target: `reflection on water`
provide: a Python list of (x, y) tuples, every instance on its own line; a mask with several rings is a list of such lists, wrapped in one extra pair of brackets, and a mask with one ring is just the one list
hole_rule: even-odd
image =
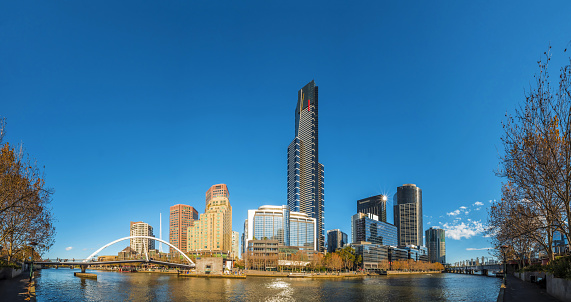
[(90, 271), (98, 275), (98, 280), (78, 278), (73, 276), (75, 270), (47, 269), (41, 271), (36, 285), (37, 301), (213, 301), (496, 301), (501, 279), (480, 276), (447, 274), (385, 276), (351, 280), (288, 278), (271, 278), (253, 277), (245, 279), (187, 278), (164, 274), (126, 273)]

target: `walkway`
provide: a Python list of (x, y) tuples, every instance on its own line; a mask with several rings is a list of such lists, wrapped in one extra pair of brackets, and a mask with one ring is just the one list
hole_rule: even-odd
[(20, 275), (12, 279), (6, 279), (0, 280), (0, 296), (2, 301), (30, 301), (28, 294), (29, 272), (24, 272)]
[(537, 285), (529, 282), (525, 282), (510, 274), (507, 274), (507, 283), (506, 288), (504, 294), (504, 302), (535, 301), (551, 301), (558, 302), (561, 301), (548, 294), (546, 289), (541, 288)]

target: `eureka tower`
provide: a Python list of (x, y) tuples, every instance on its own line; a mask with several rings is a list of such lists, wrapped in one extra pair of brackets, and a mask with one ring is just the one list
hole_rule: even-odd
[(324, 222), (324, 167), (318, 160), (318, 88), (313, 80), (298, 91), (298, 96), (297, 105), (295, 111), (295, 137), (288, 147), (287, 152), (287, 200), (290, 211), (305, 213), (309, 216), (316, 219), (316, 226), (315, 239), (318, 252), (324, 252), (325, 233)]

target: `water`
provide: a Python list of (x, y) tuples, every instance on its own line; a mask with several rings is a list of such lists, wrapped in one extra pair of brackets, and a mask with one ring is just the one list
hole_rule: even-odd
[(500, 285), (500, 279), (496, 278), (470, 275), (447, 274), (383, 276), (349, 280), (331, 279), (276, 278), (250, 277), (246, 279), (196, 278), (185, 278), (174, 275), (139, 273), (125, 273), (94, 271), (98, 276), (98, 280), (86, 279), (74, 277), (72, 273), (79, 270), (61, 269), (43, 269), (38, 277), (36, 286), (37, 301), (496, 301)]

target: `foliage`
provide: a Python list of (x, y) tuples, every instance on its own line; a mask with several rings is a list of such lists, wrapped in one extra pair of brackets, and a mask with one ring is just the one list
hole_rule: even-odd
[(48, 250), (53, 243), (55, 234), (50, 206), (52, 190), (46, 187), (42, 171), (32, 159), (23, 153), (22, 147), (16, 148), (7, 143), (3, 143), (4, 128), (5, 124), (4, 120), (0, 120), (0, 242), (3, 247), (2, 253), (11, 261), (19, 257), (21, 259), (23, 253), (31, 255), (29, 243), (33, 241), (38, 245), (33, 249), (40, 254)]
[(345, 247), (336, 252), (342, 260), (343, 264), (344, 269), (352, 269), (354, 265), (355, 259), (355, 250), (353, 247), (349, 246), (345, 246)]
[[(505, 179), (502, 189), (502, 199), (494, 202), (489, 213), (488, 226), (488, 235), (492, 237), (492, 243), (498, 252), (501, 246), (507, 246), (505, 257), (518, 260), (520, 267), (540, 251), (545, 251), (550, 260), (554, 260), (553, 245), (553, 232), (559, 231), (571, 239), (570, 227), (566, 222), (571, 214), (571, 64), (564, 66), (560, 71), (558, 90), (551, 88), (547, 67), (551, 57), (550, 51), (546, 51), (543, 59), (538, 62), (539, 74), (535, 76), (535, 85), (526, 95), (525, 100), (513, 115), (509, 115), (503, 125), (504, 133), (502, 140), (504, 150), (497, 175)], [(496, 255), (502, 257), (504, 253)]]
[(20, 265), (16, 263), (10, 262), (0, 259), (0, 267), (8, 267), (17, 269), (21, 269), (21, 267)]
[(562, 278), (571, 279), (571, 256), (567, 256), (565, 257), (559, 257), (551, 262), (548, 269), (553, 275), (556, 278)]
[(522, 269), (521, 272), (534, 272), (547, 271), (549, 267), (545, 265), (537, 264), (532, 264), (534, 265), (527, 266)]

